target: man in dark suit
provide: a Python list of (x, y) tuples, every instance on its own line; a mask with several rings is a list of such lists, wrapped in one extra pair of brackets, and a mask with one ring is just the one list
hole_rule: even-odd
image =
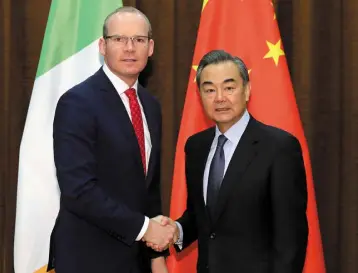
[[(305, 171), (300, 144), (294, 136), (282, 130), (264, 124), (254, 119), (247, 111), (247, 105), (250, 95), (250, 87), (248, 71), (243, 61), (223, 51), (211, 51), (203, 57), (197, 70), (196, 80), (200, 91), (200, 95), (205, 112), (217, 125), (190, 137), (185, 145), (187, 190), (188, 194), (186, 211), (177, 223), (180, 240), (175, 245), (179, 251), (198, 239), (198, 258), (197, 269), (199, 273), (228, 273), (232, 272), (249, 273), (301, 273), (304, 265), (308, 233), (306, 214), (307, 196)], [(172, 220), (163, 217), (162, 224), (176, 225)]]
[(56, 273), (101, 273), (148, 273), (167, 273), (164, 257), (166, 253), (158, 253), (146, 247), (143, 241), (151, 242), (162, 249), (173, 240), (174, 228), (170, 226), (162, 226), (151, 218), (161, 213), (160, 177), (161, 115), (160, 104), (138, 82), (139, 73), (143, 70), (154, 49), (154, 42), (151, 38), (151, 26), (146, 16), (131, 6), (118, 9), (109, 15), (104, 22), (103, 35), (99, 42), (99, 49), (104, 58), (105, 64), (94, 75), (65, 93), (59, 100), (56, 110), (54, 124), (54, 154), (58, 181), (61, 192), (60, 211), (52, 234), (49, 267), (55, 267)]

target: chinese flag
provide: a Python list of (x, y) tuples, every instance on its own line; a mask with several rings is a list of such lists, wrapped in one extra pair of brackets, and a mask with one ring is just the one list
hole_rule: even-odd
[[(243, 59), (249, 70), (252, 89), (248, 110), (257, 119), (267, 124), (281, 128), (296, 136), (300, 141), (303, 151), (307, 178), (308, 196), (308, 203), (307, 214), (309, 226), (309, 236), (304, 273), (325, 273), (324, 261), (311, 168), (308, 149), (295, 98), (273, 6), (272, 2), (268, 0), (204, 0), (196, 44), (183, 113), (176, 151), (171, 203), (170, 216), (174, 220), (181, 216), (186, 207), (186, 196), (184, 146), (188, 137), (212, 125), (203, 112), (195, 80), (196, 68), (203, 55), (214, 49), (222, 49)], [(178, 255), (171, 248), (171, 255), (168, 260), (168, 268), (171, 273), (187, 273), (196, 272), (197, 250), (195, 244)]]

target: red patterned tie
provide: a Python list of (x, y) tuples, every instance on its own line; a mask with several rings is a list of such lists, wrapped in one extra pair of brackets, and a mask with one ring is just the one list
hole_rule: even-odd
[(127, 90), (126, 89), (125, 93), (129, 99), (130, 109), (132, 119), (132, 123), (138, 142), (140, 149), (144, 171), (145, 174), (146, 172), (146, 164), (145, 149), (144, 132), (142, 115), (139, 103), (137, 97), (136, 90), (133, 88), (131, 88)]

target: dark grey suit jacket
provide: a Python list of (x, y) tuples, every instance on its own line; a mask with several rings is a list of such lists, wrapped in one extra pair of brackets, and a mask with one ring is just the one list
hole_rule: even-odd
[(247, 127), (233, 155), (223, 180), (218, 199), (215, 216), (210, 219), (203, 197), (203, 176), (207, 158), (215, 133), (215, 128), (208, 129), (189, 138), (185, 146), (186, 158), (186, 174), (188, 194), (187, 209), (179, 221), (183, 228), (184, 238), (184, 249), (198, 238), (199, 255), (197, 267), (199, 273), (237, 273), (301, 273), (304, 265), (308, 235), (308, 228), (306, 215), (307, 195), (305, 171), (300, 144), (296, 138), (284, 131), (261, 123), (251, 117)]

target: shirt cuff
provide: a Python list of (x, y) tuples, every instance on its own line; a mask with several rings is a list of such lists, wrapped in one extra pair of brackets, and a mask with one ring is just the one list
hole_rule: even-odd
[(141, 230), (136, 239), (136, 241), (140, 241), (143, 237), (147, 230), (149, 225), (149, 219), (146, 215), (145, 218), (145, 220)]
[(174, 243), (179, 247), (180, 251), (183, 247), (183, 231), (182, 227), (180, 223), (176, 221), (177, 222), (175, 222), (179, 230), (179, 237), (177, 242)]

